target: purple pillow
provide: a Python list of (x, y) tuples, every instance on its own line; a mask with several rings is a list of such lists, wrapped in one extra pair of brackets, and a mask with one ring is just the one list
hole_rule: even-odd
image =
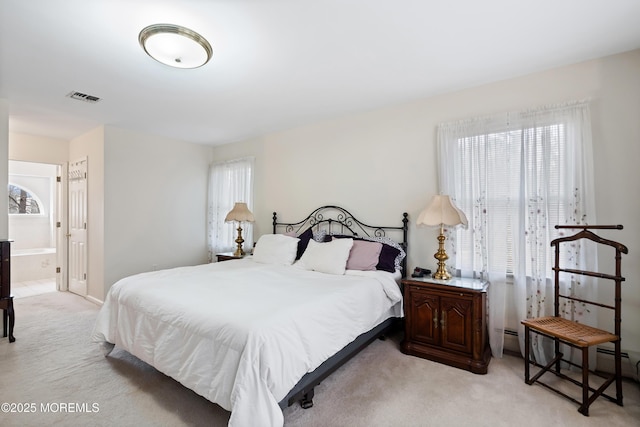
[(372, 242), (361, 240), (354, 240), (353, 245), (350, 251), (346, 266), (346, 269), (351, 270), (360, 270), (365, 271), (376, 270), (383, 244), (378, 242)]
[(298, 243), (298, 247), (297, 251), (296, 260), (300, 259), (302, 255), (306, 249), (310, 240), (313, 238), (313, 232), (311, 228), (308, 228), (308, 229), (298, 236), (296, 236), (300, 239)]
[(379, 261), (375, 269), (387, 271), (393, 273), (396, 271), (396, 267), (395, 263), (396, 257), (402, 253), (398, 249), (393, 247), (386, 244), (382, 244), (382, 249), (379, 257)]
[[(394, 273), (396, 270), (396, 258), (401, 254), (400, 250), (389, 245), (381, 242), (382, 248), (375, 269), (389, 272)], [(371, 239), (354, 236), (344, 235), (333, 235), (333, 237), (338, 238), (350, 238), (354, 239), (354, 244), (358, 241), (372, 241)]]

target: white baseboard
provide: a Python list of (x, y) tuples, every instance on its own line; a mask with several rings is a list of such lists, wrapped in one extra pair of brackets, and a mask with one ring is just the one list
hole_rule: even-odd
[[(613, 355), (613, 351), (611, 350), (599, 347), (596, 354), (596, 362), (597, 370), (609, 373), (613, 373), (615, 370), (615, 361)], [(635, 362), (633, 357), (630, 357), (633, 352), (629, 353), (622, 350), (621, 366), (622, 370), (622, 377), (631, 378), (639, 382), (638, 371), (638, 365), (637, 354), (635, 357)]]
[(101, 306), (105, 303), (104, 302), (94, 297), (88, 295), (84, 298), (91, 302), (99, 306)]

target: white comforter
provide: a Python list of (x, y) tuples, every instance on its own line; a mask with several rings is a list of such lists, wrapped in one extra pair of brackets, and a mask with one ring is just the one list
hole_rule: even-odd
[(257, 263), (249, 259), (238, 260), (138, 274), (121, 280), (112, 286), (99, 313), (92, 337), (94, 342), (107, 342), (123, 348), (208, 399), (231, 411), (230, 426), (283, 426), (283, 414), (278, 404), (301, 378), (362, 333), (369, 330), (391, 314), (401, 316), (401, 293), (393, 275), (385, 272), (348, 272), (343, 276), (307, 271), (294, 266), (277, 266)]

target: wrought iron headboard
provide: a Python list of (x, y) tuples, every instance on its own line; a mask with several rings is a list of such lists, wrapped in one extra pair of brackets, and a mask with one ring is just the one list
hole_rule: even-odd
[[(292, 232), (299, 234), (310, 228), (317, 230), (326, 230), (328, 234), (350, 234), (354, 236), (367, 237), (387, 237), (392, 239), (398, 243), (407, 254), (408, 238), (408, 215), (406, 212), (402, 214), (402, 226), (371, 226), (357, 219), (348, 211), (340, 206), (328, 205), (317, 208), (304, 219), (298, 222), (290, 223), (278, 222), (277, 213), (273, 211), (273, 233), (282, 232)], [(401, 264), (403, 277), (405, 277), (407, 272), (407, 259), (406, 255)]]

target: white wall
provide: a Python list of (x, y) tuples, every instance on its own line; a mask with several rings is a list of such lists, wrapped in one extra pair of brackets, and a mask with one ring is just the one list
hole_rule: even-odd
[(69, 141), (46, 137), (11, 132), (9, 135), (9, 159), (40, 163), (58, 164), (59, 165), (65, 164), (69, 159)]
[(211, 157), (210, 147), (109, 127), (105, 127), (104, 140), (104, 295), (114, 282), (121, 278), (135, 273), (177, 266), (199, 264), (207, 261), (206, 237), (206, 222), (208, 168)]
[[(437, 191), (436, 126), (441, 122), (574, 100), (591, 99), (594, 146), (597, 214), (600, 224), (624, 224), (626, 230), (607, 236), (627, 244), (631, 253), (623, 259), (623, 272), (627, 279), (623, 292), (623, 348), (636, 351), (640, 350), (640, 245), (640, 201), (635, 188), (640, 181), (640, 119), (640, 50), (419, 100), (411, 103), (343, 117), (276, 133), (240, 143), (214, 147), (214, 161), (249, 155), (256, 156), (255, 202), (254, 207), (256, 218), (255, 238), (271, 231), (271, 212), (277, 211), (283, 220), (300, 220), (314, 208), (324, 204), (340, 204), (365, 222), (380, 224), (400, 223), (402, 211), (410, 214), (409, 267), (420, 266), (435, 268), (433, 255), (437, 249), (436, 230), (415, 228), (416, 216)], [(602, 267), (607, 268), (605, 257), (601, 255)]]

